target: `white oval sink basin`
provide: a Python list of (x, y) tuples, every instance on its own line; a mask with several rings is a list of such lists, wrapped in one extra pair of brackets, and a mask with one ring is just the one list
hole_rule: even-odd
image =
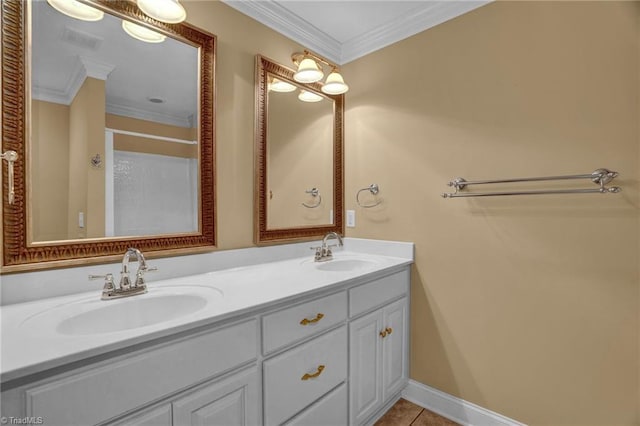
[[(55, 330), (61, 334), (76, 335), (98, 334), (131, 329), (143, 327), (168, 321), (199, 311), (206, 306), (207, 300), (200, 295), (178, 294), (136, 299), (136, 296), (116, 301), (105, 301), (105, 305), (99, 308), (80, 313), (64, 320), (58, 324)], [(117, 303), (107, 305), (111, 302)]]
[(177, 286), (150, 288), (148, 293), (124, 298), (102, 301), (99, 292), (94, 298), (77, 301), (58, 306), (37, 314), (25, 320), (21, 326), (39, 333), (53, 333), (65, 335), (84, 336), (127, 331), (168, 322), (192, 315), (204, 309), (210, 302), (220, 299), (224, 295), (219, 289), (203, 286)]
[(377, 262), (368, 260), (360, 259), (339, 259), (339, 258), (316, 264), (316, 268), (325, 271), (333, 271), (340, 272), (353, 271), (357, 271), (371, 268), (375, 266)]

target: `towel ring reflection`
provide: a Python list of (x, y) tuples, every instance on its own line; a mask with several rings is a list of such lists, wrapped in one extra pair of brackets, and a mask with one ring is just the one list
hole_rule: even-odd
[(322, 197), (319, 193), (319, 189), (318, 189), (314, 187), (315, 188), (313, 188), (309, 190), (305, 190), (305, 193), (310, 194), (313, 198), (318, 197), (318, 200), (316, 204), (312, 205), (304, 203), (305, 202), (301, 203), (304, 207), (309, 208), (315, 208), (319, 207), (322, 201)]
[(372, 195), (377, 195), (379, 192), (379, 187), (378, 185), (374, 183), (369, 186), (370, 187), (363, 188), (358, 191), (356, 195), (356, 201), (359, 206), (363, 208), (371, 208), (379, 205), (383, 201), (379, 200), (374, 204), (362, 204), (360, 201), (359, 197), (361, 192), (365, 191), (369, 191)]

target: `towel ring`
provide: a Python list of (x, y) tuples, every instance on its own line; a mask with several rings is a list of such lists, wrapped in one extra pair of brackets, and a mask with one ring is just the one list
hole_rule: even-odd
[(314, 187), (315, 188), (313, 188), (309, 190), (305, 190), (305, 193), (310, 194), (313, 198), (318, 197), (318, 201), (316, 204), (312, 205), (304, 203), (305, 202), (301, 203), (304, 207), (309, 208), (315, 208), (319, 207), (322, 201), (322, 197), (319, 193), (319, 189), (318, 189)]
[(377, 195), (379, 192), (379, 187), (376, 183), (372, 184), (368, 187), (360, 189), (357, 193), (356, 197), (356, 201), (359, 206), (363, 208), (371, 208), (379, 205), (383, 201), (379, 200), (374, 204), (364, 205), (366, 204), (361, 204), (359, 197), (361, 192), (365, 191), (369, 191), (372, 195)]

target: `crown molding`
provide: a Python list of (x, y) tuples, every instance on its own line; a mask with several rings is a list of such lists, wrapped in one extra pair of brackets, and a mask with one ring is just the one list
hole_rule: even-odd
[(63, 89), (51, 88), (34, 85), (32, 93), (33, 99), (64, 105), (70, 105), (87, 76), (85, 67), (78, 57), (74, 62), (73, 68), (70, 73), (64, 88)]
[(133, 118), (161, 123), (180, 127), (191, 128), (194, 119), (190, 116), (186, 117), (148, 111), (133, 107), (115, 104), (107, 102), (106, 107), (106, 113)]
[(115, 65), (110, 64), (102, 62), (83, 56), (79, 56), (80, 61), (84, 67), (85, 71), (87, 77), (91, 77), (100, 80), (106, 81), (110, 73), (115, 69)]
[(441, 1), (420, 3), (421, 6), (368, 32), (362, 34), (342, 44), (339, 64), (344, 64), (433, 27), (478, 8), (491, 2), (493, 0), (480, 0), (478, 1)]
[(307, 21), (277, 3), (272, 1), (256, 0), (220, 0), (225, 4), (274, 30), (299, 43), (303, 46), (326, 58), (331, 61), (338, 63), (341, 55), (341, 44), (328, 34), (320, 30)]
[(51, 88), (34, 85), (33, 90), (32, 97), (37, 100), (66, 105), (70, 105), (75, 98), (82, 85), (88, 76), (101, 80), (106, 80), (108, 75), (115, 68), (113, 65), (95, 61), (79, 55), (74, 62), (73, 68), (63, 89)]
[(220, 0), (225, 4), (299, 43), (303, 46), (339, 65), (352, 61), (389, 45), (447, 21), (486, 4), (493, 0), (463, 1), (434, 1), (416, 2), (419, 6), (407, 13), (371, 31), (362, 34), (344, 43), (338, 41), (274, 1), (254, 0)]

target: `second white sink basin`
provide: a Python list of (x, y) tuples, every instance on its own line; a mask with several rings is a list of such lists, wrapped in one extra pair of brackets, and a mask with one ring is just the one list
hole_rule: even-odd
[(104, 301), (100, 299), (100, 295), (96, 294), (95, 299), (87, 299), (59, 306), (32, 316), (23, 322), (22, 326), (35, 331), (46, 332), (53, 332), (57, 334), (80, 336), (126, 331), (154, 325), (174, 320), (194, 314), (205, 308), (212, 301), (223, 297), (222, 292), (216, 288), (200, 286), (176, 286), (170, 287), (149, 288), (149, 293), (118, 299)]

